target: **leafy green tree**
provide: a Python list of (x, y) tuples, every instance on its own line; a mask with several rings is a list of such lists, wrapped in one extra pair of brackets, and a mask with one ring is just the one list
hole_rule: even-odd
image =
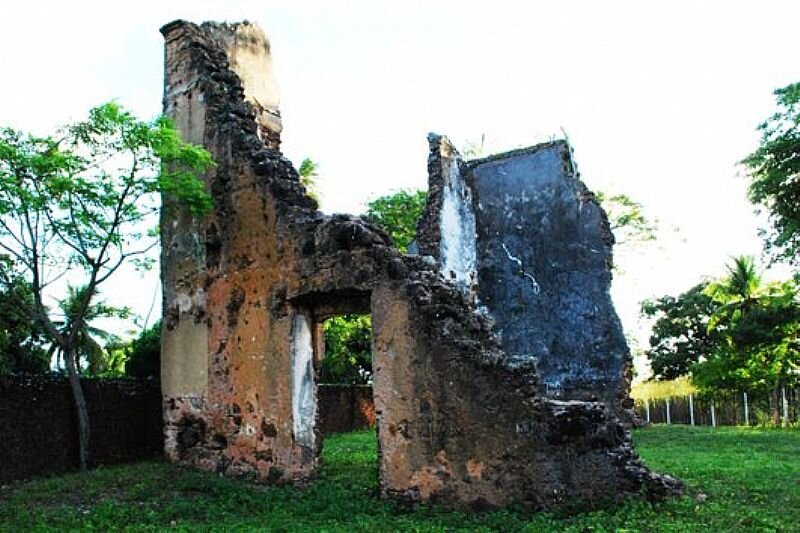
[(409, 245), (415, 237), (417, 222), (421, 216), (424, 209), (427, 197), (427, 192), (422, 190), (411, 190), (409, 191), (401, 191), (391, 194), (382, 196), (368, 203), (368, 209), (364, 216), (369, 220), (379, 226), (391, 237), (394, 244), (402, 253), (406, 253)]
[(318, 189), (319, 165), (310, 158), (305, 158), (302, 161), (298, 169), (298, 173), (300, 178), (300, 183), (306, 188), (306, 194), (318, 203), (320, 199)]
[(745, 308), (761, 295), (763, 282), (763, 278), (756, 265), (755, 260), (752, 256), (740, 256), (733, 258), (733, 264), (725, 265), (728, 273), (725, 277), (708, 285), (706, 292), (717, 301), (724, 305), (720, 312)]
[(762, 135), (759, 148), (742, 161), (748, 172), (750, 180), (749, 189), (749, 199), (769, 215), (771, 227), (762, 232), (767, 252), (774, 260), (785, 260), (799, 267), (798, 254), (800, 250), (800, 133), (800, 82), (776, 90), (777, 111), (757, 127)]
[[(19, 300), (18, 304), (30, 319), (38, 323), (65, 358), (78, 421), (80, 467), (84, 470), (90, 462), (89, 447), (90, 426), (88, 413), (79, 378), (78, 353), (86, 317), (99, 286), (106, 281), (127, 261), (148, 265), (147, 254), (157, 243), (157, 237), (143, 228), (160, 210), (159, 193), (163, 194), (194, 216), (203, 216), (213, 205), (198, 174), (213, 165), (210, 154), (201, 148), (184, 143), (170, 122), (162, 117), (151, 123), (140, 121), (113, 102), (90, 110), (88, 119), (63, 128), (56, 137), (37, 137), (7, 128), (0, 129), (0, 250), (14, 261), (15, 271), (1, 271), (0, 286), (8, 287), (16, 276), (23, 276), (30, 284), (33, 300)], [(61, 328), (49, 315), (45, 302), (58, 285), (53, 284), (66, 277), (85, 289), (67, 328)]]
[(605, 211), (609, 220), (610, 228), (614, 234), (617, 245), (625, 245), (640, 242), (652, 241), (656, 239), (657, 223), (646, 216), (642, 205), (624, 194), (609, 195), (599, 190), (594, 195)]
[(103, 370), (95, 375), (96, 377), (107, 378), (119, 378), (125, 376), (125, 368), (127, 361), (127, 349), (129, 343), (117, 336), (114, 336), (104, 345)]
[[(113, 367), (113, 362), (108, 351), (104, 348), (104, 344), (116, 342), (116, 336), (95, 326), (90, 325), (91, 322), (100, 318), (127, 318), (130, 314), (129, 309), (110, 306), (101, 301), (93, 301), (97, 293), (93, 296), (87, 294), (88, 286), (76, 288), (68, 285), (67, 296), (57, 304), (60, 310), (59, 316), (50, 318), (56, 327), (63, 335), (76, 331), (74, 350), (75, 362), (78, 372), (90, 376), (100, 376), (106, 374)], [(53, 343), (50, 353), (57, 352), (61, 362), (66, 366), (66, 360), (63, 350), (57, 343)], [(84, 309), (83, 304), (87, 299), (91, 303)]]
[(796, 373), (800, 367), (799, 337), (800, 325), (800, 307), (797, 300), (797, 288), (791, 282), (774, 284), (765, 288), (761, 297), (751, 300), (749, 305), (725, 314), (715, 327), (721, 334), (723, 341), (706, 359), (697, 363), (692, 370), (694, 382), (702, 389), (715, 390), (758, 390), (770, 392), (774, 395), (775, 405), (779, 405), (780, 389), (797, 381)]
[(780, 392), (782, 387), (796, 385), (800, 380), (800, 302), (797, 285), (791, 281), (765, 284), (752, 256), (735, 257), (727, 267), (727, 274), (716, 281), (699, 284), (677, 298), (667, 296), (643, 304), (643, 314), (656, 318), (648, 352), (655, 379), (672, 379), (682, 376), (690, 376), (692, 381), (701, 391), (713, 394), (725, 391), (749, 391), (773, 394), (773, 418), (776, 424), (779, 418)]
[(325, 355), (320, 366), (320, 381), (324, 383), (366, 384), (371, 382), (372, 374), (371, 327), (371, 319), (369, 315), (344, 315), (328, 319), (324, 324), (325, 342)]
[(154, 378), (158, 379), (160, 377), (161, 327), (161, 321), (159, 321), (151, 327), (143, 330), (137, 338), (133, 339), (126, 349), (127, 359), (125, 370), (125, 374), (132, 377), (147, 378)]
[(670, 380), (689, 375), (693, 366), (702, 357), (706, 357), (714, 351), (721, 341), (720, 334), (715, 330), (709, 331), (709, 323), (718, 306), (706, 292), (709, 282), (702, 282), (677, 297), (668, 296), (642, 302), (642, 315), (655, 319), (649, 341), (650, 347), (645, 353), (650, 362), (654, 378), (658, 380)]
[[(19, 305), (18, 301), (25, 301), (30, 305), (33, 300), (33, 292), (29, 283), (23, 277), (15, 276), (4, 287), (0, 287), (0, 375), (21, 373), (26, 374), (39, 374), (48, 372), (50, 359), (44, 347), (46, 340), (45, 332), (38, 323), (32, 321)], [(0, 269), (10, 269), (10, 261), (6, 258), (0, 258)]]
[(736, 257), (728, 268), (728, 275), (709, 286), (705, 291), (718, 306), (709, 323), (709, 328), (718, 332), (722, 341), (708, 357), (692, 367), (693, 380), (701, 389), (713, 391), (756, 390), (770, 391), (773, 396), (773, 421), (778, 423), (781, 387), (798, 383), (800, 376), (800, 304), (797, 286), (790, 281), (765, 285), (752, 257)]

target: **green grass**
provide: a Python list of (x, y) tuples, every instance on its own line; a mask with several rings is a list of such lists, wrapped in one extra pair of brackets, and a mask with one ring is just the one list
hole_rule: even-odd
[(98, 469), (85, 474), (72, 474), (4, 486), (0, 491), (0, 530), (61, 529), (201, 530), (262, 529), (290, 531), (442, 531), (446, 530), (501, 531), (706, 531), (716, 533), (734, 530), (800, 531), (800, 431), (768, 429), (660, 427), (638, 430), (634, 436), (640, 453), (651, 467), (676, 475), (688, 482), (688, 496), (657, 505), (632, 500), (619, 508), (560, 518), (549, 514), (514, 511), (499, 511), (473, 514), (452, 512), (436, 507), (407, 508), (376, 498), (376, 449), (374, 432), (363, 432), (327, 438), (324, 465), (318, 480), (302, 490), (291, 487), (259, 487), (160, 462), (149, 462)]

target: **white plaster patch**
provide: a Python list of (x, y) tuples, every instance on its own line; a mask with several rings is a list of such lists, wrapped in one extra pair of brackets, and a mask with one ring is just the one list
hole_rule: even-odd
[(199, 288), (190, 294), (184, 293), (177, 293), (174, 301), (177, 306), (180, 313), (186, 313), (190, 312), (196, 308), (202, 308), (205, 303), (205, 292)]
[(443, 198), (440, 218), (441, 240), (440, 244), (441, 264), (441, 271), (446, 279), (453, 279), (461, 286), (468, 289), (471, 285), (475, 275), (476, 267), (476, 233), (475, 218), (472, 208), (472, 195), (460, 174), (457, 160), (453, 159), (443, 177)]
[(293, 434), (296, 443), (309, 448), (313, 448), (315, 444), (314, 426), (316, 417), (316, 401), (314, 391), (313, 366), (313, 347), (311, 331), (307, 318), (303, 314), (298, 314), (293, 317), (292, 330), (292, 398), (293, 420)]

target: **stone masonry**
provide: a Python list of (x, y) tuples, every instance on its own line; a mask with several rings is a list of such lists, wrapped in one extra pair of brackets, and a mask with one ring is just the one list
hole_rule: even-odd
[(334, 315), (355, 312), (373, 314), (374, 396), (378, 424), (380, 493), (409, 501), (437, 501), (454, 508), (497, 507), (515, 503), (537, 508), (553, 508), (578, 501), (593, 508), (639, 492), (657, 498), (680, 490), (677, 480), (652, 473), (640, 463), (619, 418), (627, 397), (630, 357), (608, 294), (612, 240), (604, 214), (577, 176), (566, 143), (553, 143), (474, 162), (463, 162), (445, 137), (431, 136), (430, 199), (420, 226), (416, 255), (400, 255), (386, 234), (365, 220), (347, 215), (324, 216), (301, 186), (297, 172), (279, 150), (281, 124), (268, 40), (256, 25), (173, 22), (161, 28), (166, 40), (164, 109), (186, 139), (210, 149), (218, 166), (204, 176), (215, 210), (201, 221), (166, 202), (162, 220), (163, 333), (162, 368), (166, 455), (170, 460), (229, 475), (265, 482), (303, 482), (312, 478), (318, 466), (321, 443), (317, 420), (315, 372), (322, 355), (321, 322)]

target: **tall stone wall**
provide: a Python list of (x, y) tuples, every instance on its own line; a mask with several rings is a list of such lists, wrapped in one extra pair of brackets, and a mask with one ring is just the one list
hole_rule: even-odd
[(268, 47), (262, 33), (251, 25), (205, 24), (200, 26), (178, 21), (162, 28), (166, 41), (165, 113), (174, 119), (185, 139), (205, 145), (218, 165), (204, 177), (214, 201), (214, 212), (204, 220), (194, 220), (180, 210), (166, 209), (162, 215), (164, 299), (164, 328), (162, 336), (162, 379), (164, 392), (166, 452), (170, 459), (231, 475), (255, 477), (260, 480), (301, 480), (314, 474), (321, 442), (316, 427), (316, 389), (314, 381), (314, 352), (322, 320), (338, 312), (369, 312), (369, 289), (374, 280), (385, 276), (391, 256), (400, 261), (385, 235), (363, 221), (349, 217), (324, 217), (302, 188), (296, 171), (277, 149), (279, 132), (263, 133), (265, 110), (249, 101), (242, 79), (263, 87), (275, 84), (260, 82), (256, 71), (241, 77), (233, 70), (243, 64), (228, 59), (238, 55), (230, 43), (246, 42), (253, 65), (253, 50), (261, 50), (263, 75), (269, 75)]
[[(277, 110), (266, 108), (258, 94), (277, 85), (258, 76), (270, 76), (269, 47), (262, 33), (249, 24), (193, 24), (177, 21), (162, 28), (166, 41), (165, 113), (174, 118), (184, 138), (210, 149), (218, 165), (204, 177), (215, 204), (213, 214), (202, 220), (192, 219), (165, 199), (163, 219), (164, 324), (162, 358), (166, 454), (172, 460), (231, 475), (271, 482), (306, 480), (316, 471), (320, 447), (315, 369), (322, 356), (321, 323), (335, 314), (372, 312), (374, 335), (374, 398), (379, 430), (381, 493), (411, 500), (437, 500), (451, 506), (498, 506), (516, 503), (548, 508), (577, 498), (592, 506), (642, 491), (663, 495), (678, 487), (674, 480), (652, 474), (638, 462), (611, 398), (626, 389), (621, 370), (627, 352), (615, 337), (618, 324), (607, 298), (609, 247), (602, 212), (590, 201), (583, 227), (563, 232), (563, 244), (542, 245), (550, 230), (519, 235), (513, 246), (532, 246), (536, 253), (555, 254), (552, 258), (520, 256), (540, 270), (508, 268), (509, 258), (497, 258), (498, 241), (481, 237), (482, 230), (506, 231), (493, 214), (474, 209), (490, 196), (471, 179), (491, 166), (464, 164), (449, 144), (437, 139), (431, 158), (431, 198), (418, 240), (422, 256), (401, 256), (384, 232), (358, 217), (321, 214), (300, 184), (296, 169), (279, 153), (279, 128), (273, 127)], [(551, 295), (536, 308), (540, 319), (560, 306), (579, 314), (597, 297), (596, 320), (583, 316), (592, 333), (575, 333), (576, 340), (599, 332), (611, 339), (583, 353), (588, 344), (555, 345), (552, 337), (569, 331), (569, 314), (549, 319), (556, 330), (510, 327), (516, 316), (488, 300), (498, 290), (481, 274), (500, 260), (498, 272), (519, 294), (514, 306), (532, 302), (522, 291), (530, 275)], [(527, 185), (526, 194), (537, 194), (537, 187), (559, 187), (560, 204), (543, 197), (514, 214), (535, 224), (584, 202), (573, 195), (584, 190), (566, 171), (553, 176), (547, 171)], [(572, 268), (586, 268), (586, 293), (569, 291), (563, 276)], [(599, 362), (596, 374), (565, 373), (569, 359)], [(560, 371), (569, 380), (555, 395), (551, 385)], [(585, 254), (598, 243), (603, 246), (599, 263)], [(546, 359), (542, 342), (559, 351)], [(579, 297), (575, 305), (562, 299)], [(568, 254), (578, 248), (578, 260)]]
[[(430, 188), (434, 195), (420, 224), (420, 249), (435, 259), (443, 276), (473, 280), (470, 288), (479, 308), (485, 309), (494, 319), (494, 329), (511, 366), (532, 368), (538, 377), (538, 394), (555, 399), (602, 400), (611, 403), (628, 396), (630, 355), (610, 294), (613, 237), (604, 212), (578, 176), (568, 144), (561, 140), (465, 163), (446, 138), (432, 134)], [(460, 257), (472, 259), (459, 264), (450, 257), (455, 249)]]
[[(64, 377), (42, 376), (0, 376), (0, 483), (34, 476), (78, 469), (78, 440), (74, 404), (68, 380)], [(81, 379), (92, 423), (91, 442), (92, 457), (95, 464), (110, 464), (159, 457), (162, 452), (161, 394), (157, 382), (135, 380)]]
[(318, 389), (318, 409), (317, 424), (322, 435), (347, 432), (375, 427), (376, 423), (375, 411), (372, 393), (372, 387), (368, 385), (353, 385), (319, 384)]

